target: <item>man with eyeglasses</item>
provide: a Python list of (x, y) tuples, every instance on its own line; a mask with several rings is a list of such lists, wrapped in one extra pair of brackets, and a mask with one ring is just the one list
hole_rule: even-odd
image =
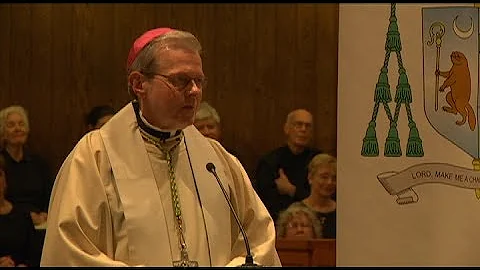
[(248, 259), (244, 241), (216, 178), (206, 168), (206, 164), (212, 163), (245, 229), (255, 264), (271, 266), (281, 266), (275, 247), (275, 231), (273, 222), (264, 205), (254, 191), (242, 165), (215, 140), (207, 140), (192, 124), (207, 81), (202, 69), (201, 46), (196, 37), (190, 33), (168, 28), (158, 28), (146, 32), (136, 39), (127, 58), (128, 90), (134, 100), (128, 104), (99, 129), (90, 132), (80, 140), (64, 162), (57, 176), (50, 203), (48, 224), (41, 265), (48, 266), (241, 266)]
[(297, 109), (290, 112), (287, 116), (283, 129), (286, 136), (286, 144), (275, 149), (260, 158), (254, 173), (254, 182), (257, 193), (267, 208), (275, 223), (280, 212), (296, 201), (300, 201), (305, 198), (310, 194), (310, 189), (307, 178), (307, 167), (311, 159), (317, 154), (322, 151), (309, 145), (313, 135), (313, 117), (311, 113), (304, 109)]

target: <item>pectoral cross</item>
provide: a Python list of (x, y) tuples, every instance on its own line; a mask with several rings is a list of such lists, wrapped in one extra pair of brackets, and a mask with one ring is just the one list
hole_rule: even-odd
[(176, 267), (198, 267), (198, 262), (189, 260), (186, 250), (182, 249), (181, 252), (181, 260), (173, 261), (173, 266)]

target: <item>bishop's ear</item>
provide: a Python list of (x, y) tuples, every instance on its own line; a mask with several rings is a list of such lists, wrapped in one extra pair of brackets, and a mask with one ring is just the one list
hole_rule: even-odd
[(135, 71), (130, 74), (128, 78), (128, 82), (135, 96), (140, 97), (144, 96), (146, 91), (145, 87), (146, 77), (138, 71)]

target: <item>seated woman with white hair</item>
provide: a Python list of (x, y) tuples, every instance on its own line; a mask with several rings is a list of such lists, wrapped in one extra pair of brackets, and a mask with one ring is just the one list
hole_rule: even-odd
[(53, 178), (47, 162), (40, 156), (34, 153), (27, 147), (27, 143), (30, 130), (29, 121), (27, 112), (23, 107), (14, 105), (5, 108), (0, 111), (0, 143), (1, 153), (5, 159), (5, 175), (8, 188), (6, 191), (5, 198), (12, 203), (15, 208), (30, 215), (32, 221), (35, 226), (35, 233), (32, 240), (33, 256), (31, 263), (39, 265), (44, 240), (49, 202), (51, 192), (53, 185)]
[(39, 225), (46, 223), (49, 200), (53, 182), (53, 178), (49, 167), (44, 159), (30, 151), (27, 146), (30, 129), (27, 112), (22, 106), (10, 106), (0, 110), (0, 147), (5, 158), (6, 164), (6, 169), (7, 183), (9, 187), (6, 196), (10, 201), (23, 210), (30, 213), (34, 224)]

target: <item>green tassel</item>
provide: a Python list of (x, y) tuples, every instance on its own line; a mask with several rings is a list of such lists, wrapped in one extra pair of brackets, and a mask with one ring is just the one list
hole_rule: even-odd
[(412, 101), (412, 97), (410, 85), (409, 86), (408, 80), (405, 69), (400, 67), (399, 71), (399, 75), (395, 100), (396, 103), (406, 103), (410, 104)]
[(401, 45), (400, 34), (398, 30), (397, 20), (395, 15), (393, 13), (390, 18), (390, 23), (388, 29), (386, 43), (385, 45), (385, 49), (391, 52), (397, 52), (401, 51)]
[(390, 86), (388, 82), (388, 70), (386, 67), (382, 67), (381, 71), (379, 75), (377, 84), (376, 85), (374, 101), (377, 103), (378, 102), (388, 103), (391, 102), (392, 98), (391, 97)]
[(391, 157), (397, 157), (402, 155), (402, 153), (400, 145), (400, 140), (398, 136), (398, 132), (396, 127), (396, 123), (390, 123), (390, 128), (387, 139), (386, 140), (385, 147), (384, 156)]
[(379, 155), (379, 151), (378, 142), (376, 137), (376, 133), (375, 129), (376, 123), (373, 121), (371, 121), (367, 129), (366, 134), (363, 140), (363, 144), (361, 154), (363, 156), (371, 157)]
[(419, 135), (418, 129), (416, 128), (416, 124), (412, 121), (413, 122), (409, 122), (410, 131), (407, 145), (407, 149), (406, 156), (413, 157), (420, 157), (424, 156), (422, 141)]

